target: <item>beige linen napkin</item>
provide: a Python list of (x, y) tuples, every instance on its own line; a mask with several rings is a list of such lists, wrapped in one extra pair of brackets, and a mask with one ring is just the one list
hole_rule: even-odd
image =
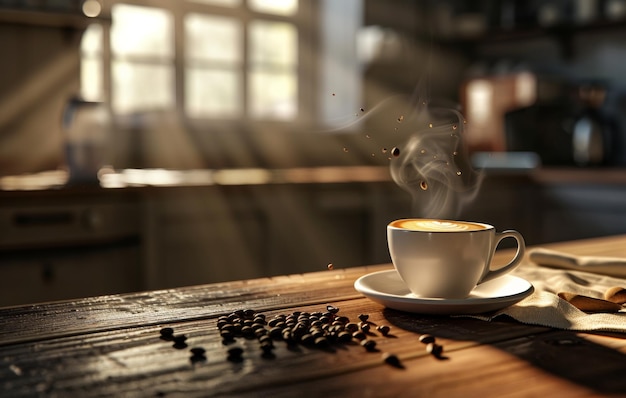
[(522, 323), (576, 331), (597, 331), (626, 333), (626, 308), (617, 313), (585, 313), (556, 295), (560, 292), (570, 292), (596, 298), (602, 298), (605, 291), (610, 288), (616, 286), (626, 287), (626, 279), (618, 278), (580, 271), (554, 269), (536, 265), (526, 261), (522, 266), (513, 271), (512, 275), (518, 276), (532, 283), (535, 289), (531, 295), (518, 303), (491, 314), (473, 316), (485, 320), (492, 320), (505, 315), (510, 317)]

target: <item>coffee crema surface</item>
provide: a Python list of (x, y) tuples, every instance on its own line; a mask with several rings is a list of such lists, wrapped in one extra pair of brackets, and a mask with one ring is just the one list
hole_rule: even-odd
[(428, 219), (405, 219), (401, 220), (397, 220), (389, 224), (393, 227), (415, 231), (434, 232), (457, 232), (476, 231), (488, 229), (489, 227), (483, 224), (470, 222), (446, 220)]

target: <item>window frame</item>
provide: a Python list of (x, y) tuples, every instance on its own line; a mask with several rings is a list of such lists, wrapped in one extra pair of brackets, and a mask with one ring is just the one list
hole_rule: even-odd
[[(319, 39), (317, 34), (319, 2), (312, 0), (299, 0), (298, 9), (295, 15), (289, 16), (256, 12), (248, 7), (247, 2), (243, 0), (241, 5), (233, 8), (189, 1), (153, 0), (109, 0), (103, 4), (101, 24), (102, 24), (102, 68), (103, 72), (102, 83), (103, 99), (111, 109), (112, 89), (112, 56), (110, 39), (111, 23), (111, 10), (114, 4), (125, 4), (166, 9), (172, 13), (174, 32), (174, 54), (173, 58), (174, 82), (174, 109), (170, 110), (189, 128), (201, 131), (214, 128), (220, 129), (235, 128), (240, 130), (257, 129), (265, 129), (297, 131), (299, 127), (315, 125), (317, 111), (316, 107), (318, 68), (314, 54), (319, 49)], [(202, 117), (189, 117), (185, 111), (185, 66), (186, 68), (184, 18), (189, 13), (194, 13), (230, 17), (241, 20), (243, 28), (242, 36), (243, 48), (241, 72), (242, 86), (242, 111), (240, 116), (236, 118)], [(249, 113), (248, 94), (248, 76), (249, 60), (248, 25), (254, 20), (291, 23), (296, 27), (298, 51), (296, 71), (297, 79), (297, 112), (294, 118), (288, 120), (255, 118)], [(120, 128), (141, 128), (137, 124), (142, 115), (151, 111), (128, 114), (115, 114), (110, 108), (113, 122)]]

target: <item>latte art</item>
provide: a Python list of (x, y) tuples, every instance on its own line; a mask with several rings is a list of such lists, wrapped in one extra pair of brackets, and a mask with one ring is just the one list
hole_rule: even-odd
[(404, 220), (398, 220), (392, 223), (391, 226), (409, 230), (429, 232), (459, 232), (484, 230), (488, 228), (483, 224), (460, 221), (443, 220), (429, 219), (406, 219)]

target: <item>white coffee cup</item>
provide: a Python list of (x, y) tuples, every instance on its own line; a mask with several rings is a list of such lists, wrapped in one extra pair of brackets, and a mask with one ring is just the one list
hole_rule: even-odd
[[(387, 227), (387, 238), (390, 255), (396, 270), (411, 292), (418, 297), (455, 299), (466, 298), (478, 284), (493, 279), (511, 271), (522, 261), (525, 251), (525, 243), (521, 234), (513, 229), (497, 233), (493, 226), (485, 223), (434, 219), (401, 219), (391, 222)], [(490, 263), (499, 243), (506, 238), (514, 238), (517, 242), (517, 252), (509, 263), (494, 270), (490, 269)]]

